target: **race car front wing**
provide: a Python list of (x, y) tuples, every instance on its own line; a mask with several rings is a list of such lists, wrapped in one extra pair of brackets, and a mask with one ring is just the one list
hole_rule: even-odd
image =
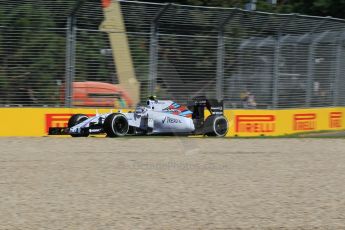
[[(50, 135), (69, 135), (74, 134), (70, 132), (70, 128), (52, 127), (50, 127), (48, 133)], [(96, 127), (88, 127), (84, 128), (81, 128), (79, 132), (75, 134), (99, 134), (104, 133), (104, 130), (102, 128)]]
[(48, 133), (50, 135), (68, 135), (70, 134), (69, 129), (69, 128), (54, 127), (50, 127)]

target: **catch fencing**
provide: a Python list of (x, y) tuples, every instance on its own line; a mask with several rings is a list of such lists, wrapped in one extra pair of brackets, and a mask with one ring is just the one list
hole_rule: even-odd
[[(200, 7), (171, 4), (146, 3), (134, 1), (119, 1), (125, 30), (114, 26), (110, 28), (101, 28), (104, 21), (104, 5), (108, 1), (87, 1), (80, 1), (76, 3), (64, 1), (36, 1), (32, 0), (10, 1), (0, 0), (0, 107), (22, 106), (71, 107), (75, 104), (73, 82), (91, 81), (118, 84), (120, 75), (126, 76), (127, 72), (115, 64), (127, 52), (119, 47), (115, 55), (109, 34), (122, 34), (127, 39), (135, 76), (139, 84), (139, 101), (143, 102), (148, 95), (155, 95), (162, 99), (171, 99), (184, 103), (193, 97), (202, 95), (223, 100), (226, 108), (301, 108), (345, 106), (345, 20), (328, 17), (317, 17), (294, 14), (279, 14), (251, 11), (234, 8)], [(124, 90), (130, 90), (125, 85)]]

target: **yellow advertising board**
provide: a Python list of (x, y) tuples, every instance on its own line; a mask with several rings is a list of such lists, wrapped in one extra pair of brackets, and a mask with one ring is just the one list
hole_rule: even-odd
[[(312, 132), (326, 130), (345, 130), (345, 121), (344, 116), (345, 112), (345, 108), (338, 107), (336, 108), (300, 109), (276, 110), (226, 110), (225, 114), (229, 121), (229, 131), (227, 136), (241, 136), (245, 137), (254, 136), (278, 136), (292, 134), (302, 132)], [(0, 136), (46, 136), (48, 132), (49, 127), (66, 127), (70, 116), (78, 113), (92, 115), (99, 113), (107, 113), (113, 111), (110, 109), (102, 109), (56, 108), (0, 108), (0, 117), (2, 124), (0, 127)], [(112, 110), (115, 112), (118, 110)]]
[(49, 127), (66, 127), (69, 119), (72, 114), (78, 114), (78, 113), (91, 115), (95, 115), (97, 112), (102, 113), (108, 113), (112, 110), (108, 109), (87, 109), (53, 108), (0, 108), (0, 119), (4, 121), (0, 129), (0, 136), (46, 136), (48, 132)]
[(345, 108), (320, 108), (316, 109), (298, 109), (276, 110), (227, 110), (225, 113), (230, 122), (230, 132), (229, 136), (278, 136), (304, 132), (311, 132), (327, 130), (340, 130), (345, 129), (345, 121), (344, 116), (345, 112)]

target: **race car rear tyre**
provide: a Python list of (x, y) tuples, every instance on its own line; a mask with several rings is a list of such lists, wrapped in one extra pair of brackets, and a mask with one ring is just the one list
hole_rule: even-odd
[[(88, 119), (88, 116), (83, 114), (76, 114), (72, 116), (71, 117), (68, 122), (68, 128), (70, 128)], [(82, 133), (78, 134), (71, 134), (72, 137), (85, 137), (89, 136), (89, 133)]]
[(228, 130), (228, 122), (226, 118), (224, 116), (220, 115), (212, 115), (206, 118), (204, 125), (204, 135), (211, 136), (223, 137), (227, 134)]
[(108, 115), (105, 120), (103, 126), (103, 128), (106, 133), (108, 137), (120, 137), (124, 136), (128, 133), (129, 129), (129, 125), (126, 116), (120, 113), (115, 113)]

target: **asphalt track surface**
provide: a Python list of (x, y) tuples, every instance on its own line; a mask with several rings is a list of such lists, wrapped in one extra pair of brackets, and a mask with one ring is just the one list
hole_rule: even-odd
[(345, 229), (345, 139), (275, 139), (185, 138), (67, 138), (43, 137), (41, 138), (0, 138), (0, 229), (172, 229)]

